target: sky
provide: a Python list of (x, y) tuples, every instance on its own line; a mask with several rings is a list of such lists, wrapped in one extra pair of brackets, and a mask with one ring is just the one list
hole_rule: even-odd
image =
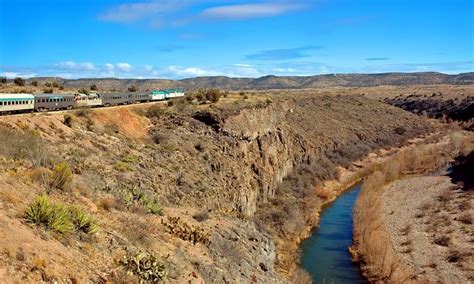
[(322, 74), (349, 73), (414, 72), (434, 71), (452, 74), (474, 71), (474, 0), (246, 0), (242, 1), (220, 0), (0, 0), (0, 76), (17, 77), (56, 76), (66, 78), (108, 77), (125, 78), (153, 78), (176, 79), (203, 76), (256, 77), (268, 75), (303, 76)]

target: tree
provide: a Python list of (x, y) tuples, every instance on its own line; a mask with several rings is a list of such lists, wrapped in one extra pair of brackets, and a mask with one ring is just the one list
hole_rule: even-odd
[(19, 86), (24, 86), (25, 84), (25, 80), (23, 78), (17, 77), (14, 79), (14, 83)]
[(96, 85), (94, 84), (90, 86), (90, 90), (97, 91), (98, 89)]
[(138, 91), (137, 87), (133, 85), (131, 85), (128, 89), (129, 92), (134, 92)]
[(34, 80), (31, 82), (32, 87), (33, 86), (38, 86), (38, 81)]

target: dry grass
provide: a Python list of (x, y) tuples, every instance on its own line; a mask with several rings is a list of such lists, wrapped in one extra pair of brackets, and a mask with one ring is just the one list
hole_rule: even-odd
[[(368, 274), (370, 280), (386, 279), (392, 281), (404, 281), (411, 278), (412, 271), (398, 260), (396, 253), (392, 247), (390, 238), (385, 231), (382, 213), (381, 196), (386, 184), (396, 179), (409, 174), (422, 173), (438, 169), (453, 157), (465, 151), (460, 146), (459, 140), (455, 146), (451, 143), (443, 144), (441, 143), (417, 146), (399, 153), (392, 159), (381, 165), (379, 169), (366, 178), (362, 186), (362, 190), (355, 205), (354, 214), (355, 229), (354, 231), (355, 245), (357, 257), (361, 259), (365, 270)], [(420, 210), (418, 218), (424, 217), (426, 211), (433, 206), (426, 203)], [(399, 232), (404, 236), (409, 236), (412, 227), (408, 225)], [(446, 246), (449, 240), (444, 237), (435, 239), (435, 243)], [(407, 240), (403, 253), (409, 253), (413, 250), (410, 246), (411, 242)], [(452, 198), (451, 194), (447, 195), (443, 194), (439, 198), (443, 200)], [(436, 222), (441, 222), (446, 226), (450, 220), (440, 219)], [(465, 141), (467, 136), (462, 136)]]

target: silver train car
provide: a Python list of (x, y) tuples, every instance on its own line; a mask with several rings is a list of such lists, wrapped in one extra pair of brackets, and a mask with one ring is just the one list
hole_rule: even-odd
[(34, 107), (35, 111), (44, 111), (59, 110), (68, 109), (68, 110), (73, 108), (75, 103), (75, 96), (72, 94), (56, 94), (52, 95), (44, 94), (39, 95), (35, 95), (35, 100)]
[(75, 108), (111, 106), (122, 105), (155, 101), (166, 100), (171, 98), (184, 96), (184, 92), (180, 89), (167, 89), (163, 90), (156, 90), (149, 93), (127, 93), (85, 94), (40, 94), (36, 95), (28, 94), (0, 94), (0, 114), (6, 114), (24, 112), (36, 112), (60, 110), (67, 110)]

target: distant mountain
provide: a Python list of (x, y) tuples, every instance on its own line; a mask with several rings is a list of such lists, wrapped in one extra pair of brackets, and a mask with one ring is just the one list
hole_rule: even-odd
[(474, 72), (451, 75), (434, 72), (423, 72), (421, 73), (392, 73), (370, 74), (332, 74), (295, 77), (297, 76), (275, 76), (271, 75), (258, 78), (231, 78), (223, 76), (204, 77), (200, 77), (178, 80), (152, 79), (127, 79), (105, 78), (78, 79), (46, 78), (33, 78), (28, 81), (35, 80), (40, 82), (51, 81), (55, 81), (69, 88), (85, 88), (89, 89), (91, 85), (96, 85), (100, 90), (119, 91), (125, 91), (129, 86), (134, 85), (140, 90), (149, 90), (160, 88), (180, 87), (186, 90), (194, 90), (202, 88), (216, 88), (228, 90), (253, 90), (276, 89), (294, 89), (311, 88), (334, 87), (364, 87), (384, 85), (394, 85), (398, 86), (407, 85), (417, 85), (450, 84), (461, 85), (474, 84)]

